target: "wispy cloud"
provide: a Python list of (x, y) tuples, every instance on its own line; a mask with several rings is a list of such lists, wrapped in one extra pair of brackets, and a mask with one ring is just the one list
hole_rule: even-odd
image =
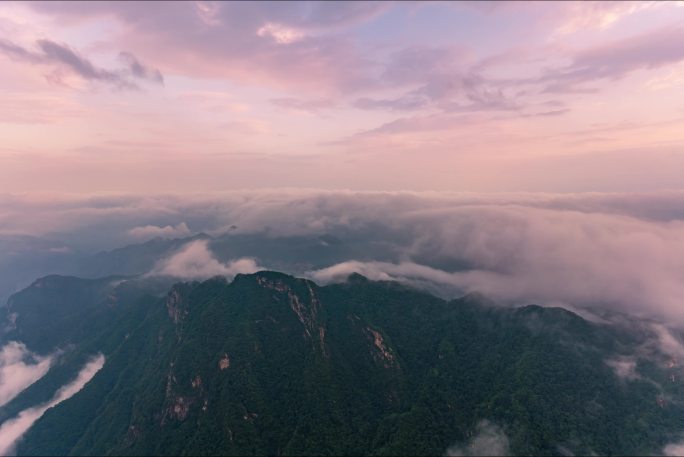
[(501, 427), (487, 420), (482, 420), (477, 425), (474, 436), (468, 440), (468, 442), (461, 445), (453, 445), (447, 449), (446, 455), (450, 457), (463, 456), (504, 456), (509, 455), (510, 451), (509, 446), (509, 440), (506, 434)]
[[(13, 58), (25, 61), (32, 64), (53, 65), (67, 70), (88, 81), (98, 81), (123, 89), (137, 89), (134, 79), (151, 81), (156, 83), (163, 84), (163, 77), (160, 72), (141, 63), (136, 57), (129, 53), (122, 52), (119, 57), (125, 65), (124, 69), (112, 70), (105, 69), (97, 66), (67, 45), (46, 39), (36, 40), (36, 50), (30, 50), (7, 40), (0, 40), (0, 52)], [(58, 74), (54, 77), (59, 78)]]
[(616, 376), (621, 379), (630, 380), (635, 380), (640, 378), (640, 375), (636, 372), (637, 361), (634, 357), (626, 356), (622, 356), (616, 358), (607, 360), (605, 361), (608, 366), (612, 368)]
[(104, 356), (100, 354), (87, 363), (81, 370), (75, 380), (60, 388), (55, 394), (51, 400), (44, 404), (23, 410), (17, 417), (5, 421), (0, 427), (0, 455), (10, 455), (21, 438), (40, 417), (50, 408), (70, 398), (81, 390), (94, 376), (103, 366), (105, 362)]
[(187, 236), (192, 233), (185, 222), (183, 222), (175, 226), (168, 225), (161, 227), (153, 225), (149, 225), (137, 227), (128, 230), (128, 234), (132, 237), (138, 239), (147, 239), (156, 237), (177, 238)]
[(44, 376), (49, 369), (53, 361), (53, 357), (49, 356), (40, 356), (29, 351), (24, 344), (14, 341), (10, 341), (0, 351), (0, 406), (4, 405), (15, 397), (27, 387)]
[(254, 259), (248, 258), (237, 259), (225, 264), (218, 261), (213, 255), (208, 247), (208, 240), (196, 240), (189, 243), (168, 258), (160, 261), (150, 274), (154, 275), (167, 276), (190, 279), (204, 279), (219, 275), (232, 278), (239, 273), (253, 273), (261, 269)]
[(663, 454), (667, 456), (680, 456), (684, 454), (684, 442), (679, 442), (677, 443), (671, 443), (666, 445), (663, 449)]
[(570, 65), (551, 70), (538, 81), (547, 85), (545, 91), (550, 92), (575, 92), (585, 90), (597, 90), (593, 87), (585, 85), (607, 80), (615, 80), (620, 79), (637, 70), (654, 70), (664, 66), (681, 62), (684, 58), (684, 50), (677, 44), (684, 40), (684, 26), (678, 25), (641, 34), (586, 48), (574, 54)]
[(652, 1), (624, 1), (585, 1), (567, 2), (564, 6), (562, 14), (557, 14), (561, 22), (557, 29), (558, 33), (563, 34), (573, 33), (588, 29), (606, 29), (616, 24), (631, 15), (641, 11), (662, 6), (664, 2)]
[(391, 6), (385, 2), (342, 2), (266, 4), (230, 3), (185, 3), (169, 4), (161, 10), (157, 5), (142, 3), (122, 6), (113, 4), (79, 5), (68, 2), (57, 7), (36, 4), (31, 7), (43, 13), (70, 18), (85, 18), (114, 17), (128, 28), (126, 40), (133, 49), (140, 50), (146, 55), (151, 55), (166, 68), (196, 77), (227, 77), (245, 82), (256, 81), (278, 87), (308, 87), (309, 91), (336, 91), (356, 87), (368, 80), (367, 65), (352, 42), (336, 35), (336, 31), (368, 21), (387, 10)]
[(148, 66), (142, 63), (133, 55), (127, 52), (121, 52), (118, 57), (126, 64), (131, 75), (136, 78), (155, 82), (159, 84), (164, 84), (164, 79), (162, 73), (157, 69)]
[(317, 114), (323, 111), (333, 108), (336, 104), (332, 99), (324, 98), (309, 99), (301, 98), (288, 97), (286, 98), (275, 98), (270, 100), (272, 104), (278, 107), (296, 111), (300, 111)]
[[(0, 57), (7, 68), (0, 77), (7, 93), (0, 97), (0, 133), (5, 141), (0, 158), (0, 183), (10, 190), (39, 187), (43, 190), (167, 190), (178, 186), (204, 190), (266, 186), (289, 186), (391, 190), (612, 190), (680, 187), (674, 176), (664, 180), (662, 174), (681, 166), (681, 154), (652, 152), (665, 144), (676, 152), (683, 143), (681, 123), (665, 132), (655, 124), (682, 116), (678, 105), (683, 13), (677, 2), (565, 2), (558, 6), (540, 2), (470, 3), (346, 2), (226, 3), (216, 2), (128, 3), (28, 2), (5, 7), (0, 28)], [(603, 121), (642, 126), (628, 136), (574, 135)], [(102, 86), (121, 89), (147, 85), (164, 85), (164, 91), (101, 91)], [(151, 172), (161, 177), (153, 182), (145, 178)], [(185, 95), (202, 93), (202, 100)], [(610, 151), (609, 159), (595, 156)], [(72, 91), (64, 87), (96, 89)], [(625, 149), (634, 150), (622, 161)]]

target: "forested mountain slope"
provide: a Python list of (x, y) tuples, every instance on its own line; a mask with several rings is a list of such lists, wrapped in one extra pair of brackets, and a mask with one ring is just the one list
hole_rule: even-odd
[[(19, 443), (18, 454), (213, 454), (232, 455), (255, 454), (444, 454), (449, 446), (470, 439), (483, 419), (500, 427), (514, 454), (560, 454), (564, 453), (637, 454), (655, 452), (678, 437), (684, 423), (678, 367), (668, 354), (648, 345), (650, 333), (616, 324), (590, 322), (564, 309), (529, 306), (518, 308), (498, 307), (475, 295), (447, 301), (393, 282), (374, 282), (353, 274), (346, 283), (320, 287), (310, 281), (267, 271), (249, 275), (238, 275), (231, 283), (220, 277), (201, 282), (175, 284), (163, 299), (141, 292), (143, 283), (133, 281), (119, 307), (127, 312), (106, 311), (111, 305), (97, 305), (92, 316), (107, 314), (107, 324), (93, 316), (93, 332), (64, 333), (68, 357), (41, 380), (45, 390), (59, 385), (59, 370), (100, 350), (108, 359), (100, 372), (74, 397), (47, 411)], [(78, 287), (66, 280), (75, 290), (71, 302), (54, 304), (64, 310), (78, 302), (85, 310), (102, 295), (102, 283), (93, 280)], [(30, 310), (40, 300), (28, 290), (10, 302), (18, 316), (16, 333), (24, 323), (24, 335), (39, 322), (21, 321), (23, 308)], [(38, 391), (35, 386), (4, 407), (5, 418)], [(615, 360), (635, 360), (628, 375), (616, 369)], [(28, 345), (35, 351), (42, 347), (38, 341)]]

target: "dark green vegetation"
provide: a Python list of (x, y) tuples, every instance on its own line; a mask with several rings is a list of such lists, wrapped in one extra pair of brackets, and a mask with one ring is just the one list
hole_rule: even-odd
[[(508, 436), (512, 453), (549, 455), (562, 452), (636, 455), (659, 451), (666, 443), (676, 439), (684, 424), (684, 411), (676, 399), (684, 398), (679, 384), (668, 379), (678, 368), (667, 368), (667, 357), (655, 349), (641, 354), (637, 367), (642, 379), (620, 379), (605, 361), (644, 348), (649, 334), (624, 325), (593, 324), (564, 309), (530, 306), (514, 309), (496, 307), (473, 295), (449, 302), (393, 282), (372, 282), (353, 274), (346, 283), (323, 287), (273, 271), (237, 276), (231, 284), (219, 277), (200, 283), (175, 284), (163, 298), (156, 298), (163, 285), (139, 279), (122, 282), (55, 277), (45, 278), (11, 299), (9, 312), (17, 312), (16, 328), (2, 339), (21, 339), (33, 350), (45, 352), (59, 346), (65, 351), (60, 364), (0, 411), (2, 421), (27, 405), (47, 398), (92, 355), (100, 350), (108, 357), (104, 367), (77, 395), (48, 411), (27, 433), (18, 448), (18, 454), (222, 454), (319, 454), (442, 455), (451, 444), (466, 440), (483, 418), (500, 425)], [(37, 330), (42, 337), (30, 340)]]

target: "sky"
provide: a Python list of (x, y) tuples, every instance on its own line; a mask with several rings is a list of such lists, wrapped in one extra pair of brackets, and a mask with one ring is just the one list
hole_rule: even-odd
[(560, 192), (646, 192), (681, 188), (684, 160), (684, 2), (325, 2), (208, 2), (1, 2), (0, 10), (0, 192), (198, 192), (282, 187), (387, 191)]

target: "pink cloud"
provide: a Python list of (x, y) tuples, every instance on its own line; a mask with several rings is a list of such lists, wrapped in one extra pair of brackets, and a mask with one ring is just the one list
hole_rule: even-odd
[[(30, 5), (38, 11), (80, 20), (97, 17), (114, 17), (121, 23), (123, 30), (118, 39), (139, 54), (154, 60), (154, 64), (170, 72), (178, 72), (196, 77), (214, 78), (219, 77), (236, 79), (245, 82), (259, 81), (279, 87), (296, 87), (322, 91), (352, 90), (369, 83), (368, 64), (352, 43), (336, 35), (335, 31), (369, 20), (388, 9), (389, 5), (383, 2), (286, 3), (282, 4), (227, 3), (211, 4), (211, 25), (205, 22), (207, 11), (191, 3), (167, 3), (162, 10), (157, 3), (79, 5), (67, 2), (58, 6), (43, 4)], [(272, 39), (289, 34), (297, 39)]]
[[(623, 3), (498, 3), (487, 5), (425, 3), (405, 5), (381, 2), (274, 3), (220, 2), (60, 3), (39, 2), (0, 7), (12, 27), (0, 22), (5, 95), (0, 97), (0, 134), (3, 138), (0, 177), (3, 189), (172, 189), (176, 186), (201, 190), (264, 186), (351, 187), (361, 189), (546, 189), (575, 189), (647, 187), (660, 188), (672, 182), (669, 171), (655, 168), (654, 159), (675, 168), (681, 161), (674, 152), (684, 142), (677, 123), (664, 127), (658, 123), (678, 118), (679, 68), (684, 59), (678, 43), (684, 39), (679, 15), (684, 9), (665, 6), (647, 9)], [(568, 12), (586, 34), (554, 34)], [(667, 75), (666, 87), (643, 95), (648, 82)], [(108, 89), (149, 82), (144, 91), (114, 92)], [(629, 126), (623, 131), (602, 131), (595, 123)], [(634, 170), (649, 170), (650, 176), (644, 179)], [(530, 26), (530, 18), (545, 19)]]
[(582, 90), (582, 84), (595, 83), (604, 80), (616, 80), (624, 77), (630, 73), (639, 70), (652, 70), (684, 60), (684, 49), (680, 44), (684, 39), (684, 26), (675, 26), (663, 29), (653, 30), (646, 33), (590, 47), (575, 53), (572, 57), (572, 63), (568, 66), (551, 70), (539, 80), (547, 86), (545, 91), (560, 92)]

